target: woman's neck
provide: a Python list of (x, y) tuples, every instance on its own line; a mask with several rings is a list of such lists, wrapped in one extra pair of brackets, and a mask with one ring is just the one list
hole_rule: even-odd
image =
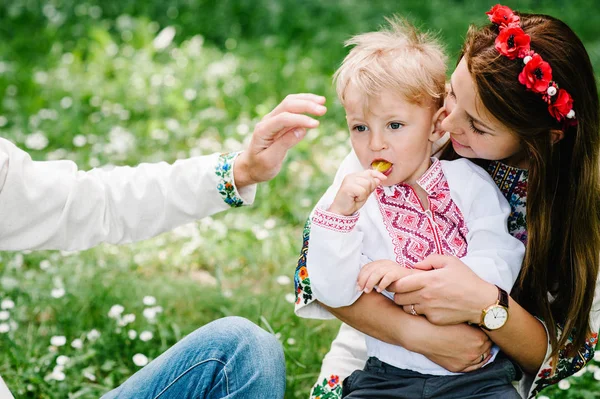
[(526, 151), (522, 151), (507, 158), (503, 161), (502, 162), (509, 166), (515, 167), (521, 169), (528, 170), (529, 168), (529, 159), (527, 155)]

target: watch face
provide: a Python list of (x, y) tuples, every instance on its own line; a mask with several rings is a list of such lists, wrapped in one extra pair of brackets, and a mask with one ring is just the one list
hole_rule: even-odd
[(503, 326), (506, 322), (508, 317), (508, 313), (507, 309), (501, 306), (495, 306), (488, 309), (483, 320), (484, 324), (488, 329), (493, 330), (497, 329)]

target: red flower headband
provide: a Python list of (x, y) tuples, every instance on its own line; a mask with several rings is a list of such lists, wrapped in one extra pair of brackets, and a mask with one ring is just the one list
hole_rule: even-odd
[(533, 51), (530, 47), (530, 36), (524, 32), (520, 26), (520, 17), (513, 12), (509, 7), (498, 4), (486, 13), (492, 23), (498, 26), (499, 33), (495, 41), (495, 47), (498, 52), (512, 60), (516, 58), (522, 59), (525, 65), (518, 77), (519, 82), (529, 90), (540, 95), (548, 105), (548, 112), (558, 121), (565, 121), (568, 125), (576, 124), (575, 113), (573, 106), (573, 99), (567, 91), (559, 88), (557, 83), (552, 80), (552, 70), (549, 64), (543, 60), (541, 56)]

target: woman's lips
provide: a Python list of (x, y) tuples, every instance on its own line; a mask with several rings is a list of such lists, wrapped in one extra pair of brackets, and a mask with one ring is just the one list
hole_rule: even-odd
[(450, 137), (452, 143), (455, 147), (468, 149), (469, 147), (462, 144), (457, 141), (452, 137)]

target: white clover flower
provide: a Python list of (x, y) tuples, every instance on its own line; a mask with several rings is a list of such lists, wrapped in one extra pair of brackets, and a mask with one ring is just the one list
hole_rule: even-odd
[(51, 264), (49, 260), (42, 260), (39, 265), (40, 269), (46, 271), (44, 270), (48, 270), (51, 266)]
[(289, 293), (285, 295), (285, 300), (290, 303), (295, 303), (296, 299), (295, 295), (291, 293)]
[(149, 331), (145, 330), (147, 331), (142, 331), (139, 335), (139, 339), (145, 342), (146, 342), (152, 339), (153, 337), (153, 333)]
[(96, 381), (96, 379), (95, 375), (91, 372), (87, 370), (84, 370), (82, 374), (84, 378), (85, 378), (91, 381)]
[(63, 109), (67, 109), (71, 107), (73, 103), (73, 101), (71, 97), (66, 96), (61, 99), (60, 104)]
[(152, 296), (144, 296), (143, 301), (142, 301), (145, 306), (154, 306), (156, 303), (156, 298)]
[(295, 345), (296, 341), (294, 338), (288, 338), (287, 343), (289, 345)]
[(551, 399), (547, 396), (543, 395), (539, 396), (537, 396), (536, 399)]
[(8, 323), (0, 323), (0, 333), (4, 334), (10, 331), (10, 327)]
[(127, 324), (133, 323), (136, 319), (136, 318), (135, 314), (125, 314), (123, 317), (123, 321)]
[(586, 373), (588, 368), (584, 367), (577, 372), (573, 374), (573, 377), (580, 377)]
[(15, 306), (15, 304), (11, 299), (7, 298), (2, 301), (0, 305), (0, 308), (5, 310), (9, 309), (13, 309)]
[(36, 131), (26, 137), (25, 141), (25, 145), (28, 149), (35, 150), (42, 150), (47, 147), (49, 141), (45, 134), (41, 131)]
[(137, 332), (134, 330), (130, 330), (129, 329), (128, 334), (129, 339), (133, 340), (136, 339), (137, 335)]
[(168, 47), (172, 42), (175, 36), (176, 32), (175, 27), (169, 26), (160, 31), (159, 33), (153, 41), (153, 45), (156, 50), (162, 50)]
[(189, 88), (184, 91), (184, 98), (188, 101), (192, 101), (197, 98), (197, 94), (196, 90)]
[(4, 116), (0, 116), (0, 127), (4, 127), (8, 123), (8, 119)]
[(92, 329), (91, 331), (87, 333), (87, 338), (89, 341), (93, 341), (97, 340), (100, 336), (101, 335), (99, 331), (95, 329)]
[(83, 341), (81, 339), (77, 338), (72, 341), (71, 346), (72, 347), (75, 349), (81, 349), (83, 346)]
[(571, 386), (570, 382), (566, 379), (562, 379), (558, 384), (559, 389), (564, 390), (568, 390)]
[(65, 366), (70, 360), (69, 356), (61, 355), (59, 356), (58, 356), (56, 360), (56, 364), (60, 366)]
[(285, 275), (281, 275), (276, 278), (276, 282), (280, 285), (287, 285), (291, 283), (291, 278)]
[(56, 365), (53, 370), (51, 376), (52, 379), (59, 381), (63, 381), (65, 378), (64, 370), (64, 366), (62, 365)]
[(600, 362), (600, 350), (596, 351), (595, 350), (594, 357), (594, 361), (599, 362)]
[(593, 376), (595, 380), (600, 381), (600, 369), (596, 369), (598, 370), (595, 370)]
[(65, 290), (62, 288), (54, 288), (53, 290), (52, 288), (51, 295), (52, 297), (57, 299), (63, 297), (65, 294)]
[(148, 364), (149, 360), (148, 359), (145, 355), (138, 353), (133, 356), (133, 361), (136, 366), (141, 367), (142, 367)]
[(64, 336), (53, 336), (50, 341), (51, 345), (58, 347), (63, 346), (66, 344), (66, 337)]
[(124, 310), (124, 308), (122, 305), (118, 304), (112, 306), (108, 313), (108, 317), (111, 318), (116, 319), (120, 317)]
[(4, 310), (0, 311), (0, 321), (4, 321), (9, 319), (10, 318), (10, 314), (7, 310)]
[(82, 147), (87, 144), (87, 138), (83, 135), (79, 134), (79, 135), (74, 136), (73, 141), (73, 145), (76, 147)]
[(276, 225), (276, 221), (274, 218), (270, 218), (266, 220), (264, 224), (264, 228), (269, 230), (274, 228)]
[(156, 312), (154, 308), (145, 308), (143, 311), (143, 316), (148, 320), (154, 320), (156, 316)]

